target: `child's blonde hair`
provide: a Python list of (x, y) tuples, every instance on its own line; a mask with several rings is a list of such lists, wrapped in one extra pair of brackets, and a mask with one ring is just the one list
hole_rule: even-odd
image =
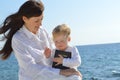
[(52, 33), (53, 37), (53, 40), (56, 36), (61, 35), (61, 34), (66, 36), (67, 37), (70, 35), (71, 31), (68, 25), (64, 24), (62, 24), (57, 26), (53, 29)]

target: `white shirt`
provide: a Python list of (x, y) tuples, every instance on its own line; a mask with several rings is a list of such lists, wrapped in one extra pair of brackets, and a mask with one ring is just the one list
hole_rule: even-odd
[[(40, 29), (36, 35), (29, 31), (23, 26), (18, 32), (16, 32), (12, 39), (12, 47), (16, 57), (18, 61), (19, 67), (20, 68), (19, 71), (19, 80), (33, 80), (34, 77), (39, 74), (39, 75), (43, 74), (43, 71), (50, 71), (54, 74), (59, 74), (59, 70), (58, 69), (54, 69), (47, 67), (45, 66), (47, 66), (46, 63), (46, 59), (44, 53), (43, 55), (44, 51), (44, 48), (47, 46), (51, 47), (49, 46), (51, 46), (49, 41), (48, 41), (49, 39), (47, 34), (44, 29), (40, 28)], [(45, 75), (47, 75), (46, 73)]]
[[(45, 47), (47, 47), (51, 48), (50, 38), (49, 38), (47, 33), (46, 32), (43, 28), (42, 29), (41, 27), (36, 35), (29, 31), (29, 29), (28, 31), (24, 25), (22, 28), (15, 33), (12, 39), (12, 45), (13, 51), (17, 59), (19, 66), (19, 80), (71, 80), (69, 79), (73, 80), (74, 79), (67, 77), (69, 78), (59, 75), (60, 70), (59, 69), (55, 69), (48, 66), (47, 63), (48, 59), (45, 58), (44, 51)], [(79, 80), (81, 79), (76, 79)]]
[[(63, 60), (63, 64), (61, 65), (68, 67), (77, 69), (80, 65), (81, 63), (81, 58), (79, 52), (77, 48), (73, 46), (72, 48), (72, 46), (68, 46), (66, 50), (64, 51), (71, 52), (71, 58), (64, 58)], [(53, 52), (52, 57), (54, 57), (55, 51), (57, 49), (54, 49)]]
[(64, 58), (63, 61), (63, 65), (71, 68), (76, 68), (76, 69), (80, 66), (81, 62), (81, 58), (79, 52), (76, 47), (73, 47), (69, 46), (65, 51), (71, 52), (72, 54), (71, 58), (70, 59)]

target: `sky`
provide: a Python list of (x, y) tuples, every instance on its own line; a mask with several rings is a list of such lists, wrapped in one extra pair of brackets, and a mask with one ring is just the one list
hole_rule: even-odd
[[(41, 0), (43, 3), (45, 7), (44, 15), (43, 24), (42, 24), (50, 35), (54, 27), (60, 24), (66, 23), (71, 29), (71, 40), (70, 44), (75, 45), (84, 45), (95, 44), (114, 43), (119, 43), (120, 41), (120, 0)], [(19, 8), (26, 0), (1, 0), (0, 3), (0, 22), (1, 22), (9, 15), (16, 12)]]

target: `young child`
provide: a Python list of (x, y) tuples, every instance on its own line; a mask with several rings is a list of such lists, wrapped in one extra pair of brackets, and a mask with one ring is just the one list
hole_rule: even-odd
[[(69, 45), (70, 40), (71, 40), (70, 36), (70, 32), (71, 32), (69, 27), (65, 24), (61, 24), (61, 25), (56, 26), (53, 30), (52, 34), (54, 43), (56, 48), (54, 51), (57, 50), (66, 51), (67, 52), (71, 52), (71, 58), (63, 58), (63, 56), (59, 55), (59, 57), (53, 59), (54, 62), (57, 62), (57, 65), (62, 64), (62, 65), (67, 67), (76, 69), (77, 71), (77, 67), (79, 67), (81, 63), (81, 58), (79, 53), (76, 47), (73, 47)], [(52, 55), (54, 55), (53, 53)]]
[[(80, 66), (81, 62), (81, 58), (79, 53), (76, 47), (74, 45), (74, 47), (69, 45), (70, 40), (71, 40), (70, 36), (70, 32), (71, 32), (69, 27), (65, 24), (60, 24), (62, 25), (59, 25), (54, 28), (52, 32), (53, 39), (55, 46), (55, 50), (54, 48), (51, 52), (49, 49), (46, 49), (44, 53), (46, 58), (48, 58), (48, 62), (50, 62), (50, 66), (52, 61), (57, 63), (56, 66), (62, 64), (62, 66), (68, 67), (74, 70), (79, 71), (76, 69)], [(59, 57), (54, 58), (55, 54), (55, 51), (58, 50), (66, 52), (71, 52), (71, 58), (63, 58), (62, 54), (61, 56), (60, 54)], [(77, 77), (73, 74), (74, 75), (70, 76), (74, 78), (71, 80), (82, 80), (82, 75), (80, 72), (79, 76), (80, 74), (80, 78)], [(53, 58), (53, 59), (51, 62), (51, 58)]]

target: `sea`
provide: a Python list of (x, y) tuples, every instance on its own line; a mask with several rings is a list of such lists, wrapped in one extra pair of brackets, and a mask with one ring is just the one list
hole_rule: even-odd
[[(83, 80), (120, 80), (120, 43), (112, 43), (108, 44), (102, 44), (90, 45), (86, 45), (76, 46), (78, 49), (79, 50), (82, 62), (80, 66), (79, 65), (78, 69), (81, 73), (83, 76)], [(4, 61), (0, 60), (0, 80), (18, 80), (18, 67), (19, 69), (17, 61), (13, 53), (9, 58), (9, 59)]]

